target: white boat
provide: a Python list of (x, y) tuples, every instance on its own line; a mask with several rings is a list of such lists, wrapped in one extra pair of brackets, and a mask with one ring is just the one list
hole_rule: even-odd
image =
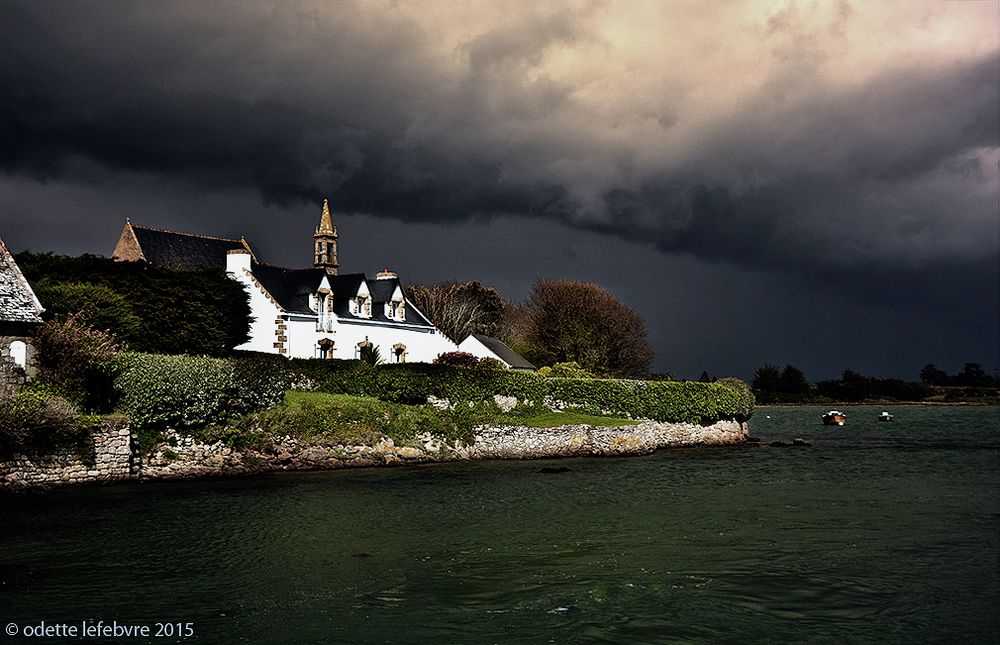
[(891, 422), (894, 420), (894, 416), (886, 411), (884, 411), (879, 415), (878, 420), (881, 422)]
[(822, 420), (824, 425), (834, 425), (841, 426), (845, 425), (847, 415), (837, 410), (830, 410), (830, 411), (822, 415)]

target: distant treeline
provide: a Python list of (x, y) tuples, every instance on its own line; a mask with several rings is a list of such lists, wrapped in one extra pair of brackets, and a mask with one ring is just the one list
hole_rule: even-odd
[(764, 364), (755, 371), (752, 387), (759, 403), (802, 403), (908, 401), (947, 402), (955, 401), (994, 402), (1000, 399), (1000, 379), (986, 373), (980, 363), (966, 363), (962, 371), (952, 375), (930, 363), (920, 373), (920, 381), (865, 376), (851, 369), (844, 369), (840, 379), (810, 383), (800, 369), (793, 365), (786, 365), (783, 369), (771, 364)]

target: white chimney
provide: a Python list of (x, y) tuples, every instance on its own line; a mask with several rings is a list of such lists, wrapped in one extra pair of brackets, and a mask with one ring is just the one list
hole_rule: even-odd
[(394, 279), (398, 278), (397, 274), (387, 268), (385, 268), (376, 274), (376, 280)]
[(234, 249), (227, 252), (227, 259), (226, 268), (227, 272), (236, 275), (242, 275), (244, 271), (250, 271), (251, 267), (251, 254), (245, 249)]

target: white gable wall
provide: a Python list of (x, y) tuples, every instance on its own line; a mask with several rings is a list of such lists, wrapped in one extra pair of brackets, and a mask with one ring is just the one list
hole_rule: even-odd
[(486, 346), (472, 335), (470, 335), (457, 346), (459, 351), (465, 352), (473, 355), (480, 359), (485, 358), (492, 358), (500, 361), (509, 368), (511, 365), (495, 354)]
[[(249, 341), (235, 348), (239, 350), (253, 351), (271, 353), (282, 353), (274, 345), (281, 342), (276, 332), (278, 328), (275, 321), (282, 316), (282, 312), (257, 284), (252, 278), (250, 272), (250, 256), (246, 254), (230, 254), (228, 258), (227, 269), (229, 276), (242, 284), (250, 296), (251, 315), (254, 319), (251, 323)], [(283, 347), (287, 349), (287, 343), (283, 343)]]

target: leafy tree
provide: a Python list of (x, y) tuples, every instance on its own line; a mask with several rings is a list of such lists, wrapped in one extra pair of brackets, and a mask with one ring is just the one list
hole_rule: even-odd
[(795, 394), (804, 394), (809, 392), (810, 388), (803, 372), (798, 368), (792, 365), (788, 364), (781, 373), (780, 382), (781, 392)]
[(927, 364), (920, 372), (921, 381), (930, 385), (940, 386), (947, 385), (950, 376), (945, 371), (940, 369), (935, 364)]
[(418, 284), (408, 285), (405, 289), (405, 296), (420, 311), (446, 336), (454, 342), (459, 343), (473, 333), (479, 333), (491, 336), (496, 336), (501, 326), (506, 303), (498, 291), (474, 280), (463, 282), (443, 282), (429, 287)]
[(705, 369), (699, 378), (699, 382), (704, 383), (709, 383), (713, 382), (713, 380), (709, 373)]
[[(226, 355), (236, 346), (248, 341), (251, 318), (248, 295), (240, 284), (230, 278), (222, 271), (179, 272), (151, 266), (143, 263), (119, 262), (90, 254), (77, 257), (56, 256), (52, 254), (22, 253), (17, 256), (18, 264), (29, 281), (42, 286), (40, 298), (44, 306), (68, 313), (82, 304), (87, 318), (99, 326), (104, 325), (132, 350), (148, 352)], [(81, 276), (85, 276), (88, 287), (80, 286)], [(104, 288), (121, 297), (116, 299)]]
[(635, 310), (619, 301), (610, 293), (596, 284), (563, 280), (538, 280), (521, 308), (523, 315), (523, 339), (515, 345), (536, 365), (552, 365), (556, 363), (577, 362), (582, 368), (594, 373), (636, 378), (647, 374), (653, 353), (642, 316)]
[(782, 375), (781, 371), (777, 366), (765, 363), (756, 370), (752, 382), (752, 389), (767, 392), (777, 392), (781, 391), (782, 381)]
[(965, 363), (962, 371), (957, 376), (956, 380), (958, 384), (970, 387), (987, 387), (993, 385), (993, 380), (984, 370), (981, 364), (977, 363)]
[(132, 338), (140, 336), (143, 322), (123, 295), (105, 285), (86, 282), (54, 282), (50, 280), (43, 280), (33, 287), (36, 294), (46, 310), (45, 318), (49, 320), (59, 315), (65, 316), (71, 314), (77, 315), (81, 321), (97, 329), (112, 333), (121, 338)]

